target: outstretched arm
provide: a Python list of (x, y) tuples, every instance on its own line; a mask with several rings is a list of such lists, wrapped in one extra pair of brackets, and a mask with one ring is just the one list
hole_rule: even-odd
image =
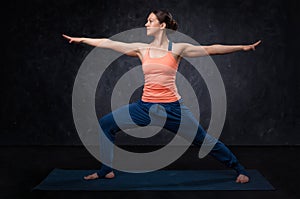
[(146, 44), (140, 43), (128, 43), (115, 41), (105, 38), (93, 38), (77, 37), (73, 37), (63, 34), (62, 36), (70, 42), (68, 43), (83, 43), (91, 46), (103, 48), (106, 48), (114, 50), (130, 56), (140, 56), (140, 48), (144, 48), (142, 47)]
[(258, 42), (248, 45), (222, 45), (218, 44), (207, 46), (197, 46), (189, 44), (178, 44), (181, 45), (181, 56), (184, 57), (194, 57), (211, 55), (226, 54), (235, 52), (240, 51), (244, 51), (255, 50), (256, 46), (257, 46), (261, 43), (260, 39)]

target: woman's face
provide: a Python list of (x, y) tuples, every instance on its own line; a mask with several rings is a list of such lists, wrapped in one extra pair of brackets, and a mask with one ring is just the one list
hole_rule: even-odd
[(145, 24), (147, 31), (147, 35), (153, 36), (154, 35), (159, 31), (162, 26), (154, 13), (152, 13), (148, 16), (147, 23)]

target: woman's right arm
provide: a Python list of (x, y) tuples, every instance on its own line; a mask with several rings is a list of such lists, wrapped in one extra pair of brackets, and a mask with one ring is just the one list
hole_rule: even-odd
[(93, 38), (75, 37), (71, 37), (63, 34), (62, 36), (68, 40), (69, 40), (69, 43), (83, 43), (92, 46), (96, 47), (105, 48), (111, 49), (130, 56), (141, 56), (140, 49), (146, 47), (146, 44), (142, 43), (128, 43), (115, 41), (105, 38)]

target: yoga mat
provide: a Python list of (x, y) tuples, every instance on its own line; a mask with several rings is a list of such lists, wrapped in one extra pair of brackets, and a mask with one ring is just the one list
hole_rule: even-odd
[(234, 170), (161, 170), (145, 173), (130, 173), (118, 171), (115, 171), (116, 177), (112, 179), (83, 180), (83, 176), (96, 172), (93, 170), (70, 170), (58, 169), (56, 168), (38, 185), (32, 189), (35, 190), (72, 190), (76, 191), (80, 190), (95, 191), (113, 191), (128, 190), (126, 191), (135, 190), (274, 190), (274, 187), (256, 170), (247, 170), (250, 177), (250, 182), (245, 184), (240, 184), (235, 182), (236, 174)]

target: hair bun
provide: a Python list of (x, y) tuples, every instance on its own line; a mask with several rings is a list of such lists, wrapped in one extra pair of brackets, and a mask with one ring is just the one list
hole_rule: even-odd
[(173, 19), (171, 19), (170, 24), (170, 29), (175, 30), (177, 30), (178, 29), (178, 25), (176, 21)]

